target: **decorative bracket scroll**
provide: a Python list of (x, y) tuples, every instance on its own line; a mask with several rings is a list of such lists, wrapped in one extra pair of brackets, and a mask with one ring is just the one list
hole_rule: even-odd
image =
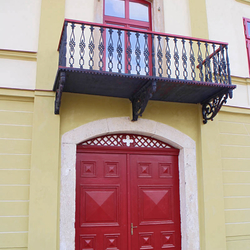
[(232, 91), (229, 90), (229, 92), (225, 93), (218, 94), (218, 95), (202, 103), (202, 107), (203, 123), (206, 124), (208, 120), (214, 121), (213, 120), (213, 119), (217, 114), (220, 110), (223, 104), (226, 104), (228, 97), (232, 98)]
[(61, 103), (61, 99), (64, 86), (66, 78), (66, 73), (64, 72), (60, 72), (59, 78), (59, 82), (58, 87), (56, 91), (55, 105), (55, 109), (54, 113), (56, 114), (59, 114), (60, 107)]
[(151, 99), (153, 95), (153, 94), (156, 90), (156, 81), (150, 82), (152, 81), (148, 81), (132, 98), (130, 98), (130, 100), (132, 103), (133, 114), (133, 118), (132, 121), (137, 121), (139, 116), (141, 116), (145, 109), (150, 98)]

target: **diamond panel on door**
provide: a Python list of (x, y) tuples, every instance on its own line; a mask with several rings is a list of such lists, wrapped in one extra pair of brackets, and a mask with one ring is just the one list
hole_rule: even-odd
[(114, 225), (118, 225), (118, 213), (120, 205), (118, 199), (119, 187), (99, 187), (91, 188), (81, 187), (81, 203), (80, 205), (82, 209), (80, 213), (81, 215), (81, 227), (88, 226), (95, 226), (103, 224), (106, 225), (110, 224)]
[(181, 235), (180, 234), (180, 217), (178, 179), (179, 181), (178, 171), (177, 156), (167, 155), (156, 155), (134, 154), (130, 156), (130, 167), (131, 211), (131, 220), (134, 226), (132, 238), (132, 250), (145, 249), (153, 249), (158, 250), (163, 249), (180, 250)]
[(77, 177), (76, 194), (76, 250), (117, 250), (128, 250), (127, 241), (128, 228), (127, 221), (127, 198), (126, 159), (126, 155), (121, 154), (87, 153), (77, 153), (76, 170), (76, 179)]
[(173, 223), (172, 200), (173, 195), (172, 192), (172, 188), (170, 187), (143, 186), (139, 186), (139, 191), (138, 189), (139, 195), (139, 207), (138, 205), (139, 223), (140, 225), (161, 224)]

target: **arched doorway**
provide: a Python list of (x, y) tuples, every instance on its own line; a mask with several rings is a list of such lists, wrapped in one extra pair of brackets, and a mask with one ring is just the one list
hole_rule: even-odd
[(181, 246), (182, 250), (200, 250), (198, 201), (197, 177), (196, 166), (196, 148), (195, 143), (190, 137), (176, 129), (165, 124), (146, 119), (140, 119), (135, 123), (131, 122), (129, 117), (118, 117), (116, 118), (109, 118), (95, 121), (85, 124), (66, 133), (62, 136), (61, 143), (61, 175), (60, 198), (60, 250), (75, 250), (75, 209), (76, 199), (75, 195), (76, 187), (76, 153), (77, 145), (82, 142), (100, 136), (118, 133), (132, 133), (146, 135), (164, 142), (180, 150), (178, 159), (179, 175), (180, 206), (181, 214), (181, 237), (182, 235)]
[(93, 249), (97, 250), (106, 249), (132, 250), (145, 249), (161, 249), (170, 248), (174, 250), (181, 250), (180, 212), (178, 160), (179, 150), (165, 143), (147, 136), (128, 134), (115, 134), (94, 138), (77, 145), (76, 168), (76, 249), (81, 250)]

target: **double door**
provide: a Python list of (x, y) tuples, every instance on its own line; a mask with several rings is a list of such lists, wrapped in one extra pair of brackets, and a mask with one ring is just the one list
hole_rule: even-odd
[(76, 229), (76, 250), (100, 250), (113, 249), (125, 250), (156, 249), (154, 250), (166, 249), (181, 250), (180, 213), (177, 155), (152, 154), (148, 154), (132, 152), (128, 153), (91, 152), (77, 153), (76, 174), (76, 221), (75, 225)]

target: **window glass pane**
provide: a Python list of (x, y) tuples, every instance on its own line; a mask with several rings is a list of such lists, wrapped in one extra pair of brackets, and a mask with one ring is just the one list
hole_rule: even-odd
[(148, 22), (149, 20), (149, 14), (148, 5), (146, 5), (139, 3), (133, 2), (129, 2), (129, 18), (135, 20), (144, 21)]
[(125, 1), (123, 0), (105, 0), (105, 15), (117, 17), (121, 18), (125, 18)]
[(250, 37), (250, 22), (247, 22), (248, 37), (249, 35)]

